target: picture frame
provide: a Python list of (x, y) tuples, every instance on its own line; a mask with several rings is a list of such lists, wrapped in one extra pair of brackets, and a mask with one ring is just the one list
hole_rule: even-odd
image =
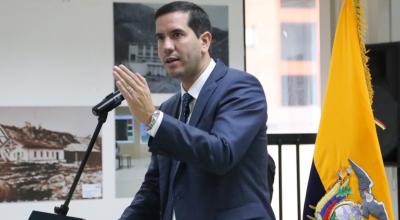
[[(158, 106), (165, 101), (180, 89), (180, 82), (171, 78), (165, 71), (163, 65), (159, 60), (155, 35), (155, 22), (154, 15), (156, 10), (163, 5), (172, 1), (162, 0), (144, 0), (140, 1), (132, 0), (133, 1), (113, 2), (114, 31), (114, 59), (115, 65), (123, 64), (129, 68), (142, 74), (146, 79), (152, 94), (153, 103)], [(116, 126), (116, 138), (126, 135), (129, 126), (119, 119), (131, 121), (131, 141), (116, 140), (116, 198), (129, 197), (138, 190), (150, 159), (150, 154), (146, 152), (148, 137), (145, 126), (129, 115), (129, 110), (125, 105), (117, 108), (115, 112)], [(228, 66), (244, 69), (244, 38), (243, 1), (215, 0), (217, 1), (204, 0), (195, 2), (206, 11), (209, 16), (212, 27), (213, 40), (211, 44), (210, 53), (214, 60), (219, 59)]]
[[(73, 107), (56, 107), (52, 106), (44, 107), (29, 106), (21, 107), (0, 107), (0, 192), (0, 202), (15, 202), (61, 200), (65, 199), (80, 165), (83, 159), (92, 136), (92, 127), (96, 125), (96, 120), (90, 116), (90, 107), (81, 106)], [(96, 140), (73, 197), (73, 199), (102, 199), (102, 194), (103, 165), (102, 158), (102, 136), (100, 135)]]

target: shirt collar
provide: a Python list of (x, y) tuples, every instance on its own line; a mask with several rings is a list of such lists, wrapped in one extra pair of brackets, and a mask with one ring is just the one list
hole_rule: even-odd
[[(189, 89), (187, 92), (188, 92), (196, 101), (198, 97), (200, 92), (206, 81), (209, 77), (211, 73), (216, 65), (216, 63), (212, 58), (209, 64), (205, 70), (201, 73), (199, 77), (193, 84)], [(183, 87), (181, 82), (181, 97), (186, 92)]]

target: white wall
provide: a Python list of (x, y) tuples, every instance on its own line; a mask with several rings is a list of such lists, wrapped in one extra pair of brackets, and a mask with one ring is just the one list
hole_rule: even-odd
[(391, 32), (391, 41), (400, 41), (400, 0), (391, 0), (390, 8), (391, 18), (391, 27), (392, 25)]
[[(113, 40), (113, 0), (38, 0), (34, 1), (14, 0), (2, 0), (0, 6), (0, 106), (93, 106), (107, 94), (113, 90), (113, 81), (111, 73), (114, 61)], [(114, 122), (113, 114), (109, 114), (107, 123), (102, 128), (103, 148), (103, 199), (95, 200), (71, 200), (69, 215), (89, 219), (117, 219), (131, 199), (117, 199), (115, 195), (115, 181)], [(235, 11), (242, 12), (241, 1), (215, 0), (199, 0), (198, 3), (212, 5), (229, 5), (229, 37), (233, 45), (230, 55), (230, 63), (237, 68), (243, 68), (243, 35), (240, 28), (244, 22), (241, 13), (232, 13)], [(35, 202), (0, 203), (1, 219), (26, 220), (33, 209), (52, 213), (54, 206), (62, 205), (63, 201)], [(160, 95), (154, 98), (157, 105), (168, 96)], [(142, 0), (142, 2), (167, 2), (167, 0), (160, 1), (154, 0)]]
[(374, 0), (366, 0), (364, 6), (365, 4), (365, 13), (367, 24), (367, 29), (365, 39), (367, 43), (371, 43), (390, 42), (390, 29), (392, 28), (390, 22), (390, 4), (391, 0), (380, 0), (378, 1)]
[[(365, 37), (366, 43), (380, 43), (385, 42), (400, 41), (400, 0), (361, 0), (365, 10), (365, 14), (367, 25), (367, 29)], [(335, 29), (338, 16), (343, 0), (336, 0), (338, 1), (333, 1), (331, 11), (334, 16), (332, 19), (332, 24), (331, 28), (333, 34)]]
[(321, 64), (320, 63), (321, 69), (321, 104), (325, 96), (326, 86), (328, 78), (330, 61), (332, 44), (333, 44), (334, 32), (332, 28), (334, 19), (334, 10), (332, 10), (332, 6), (334, 6), (334, 1), (325, 1), (321, 0), (320, 3), (320, 51), (321, 56), (320, 60)]
[(60, 106), (79, 105), (92, 105), (112, 88), (112, 78), (110, 73), (113, 63), (113, 51), (112, 6), (111, 2), (98, 3), (94, 1), (61, 1), (41, 0), (37, 1), (7, 0), (1, 2), (0, 13), (0, 25), (1, 29), (0, 40), (0, 69), (1, 79), (0, 83), (1, 105), (19, 106), (28, 105), (56, 105)]

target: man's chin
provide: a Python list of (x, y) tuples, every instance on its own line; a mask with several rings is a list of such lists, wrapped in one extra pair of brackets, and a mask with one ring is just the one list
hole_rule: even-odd
[(181, 71), (171, 70), (167, 70), (168, 75), (175, 79), (180, 79), (182, 77), (183, 73)]

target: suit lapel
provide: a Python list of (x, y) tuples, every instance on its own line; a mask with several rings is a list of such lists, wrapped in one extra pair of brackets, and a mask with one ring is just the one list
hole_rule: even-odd
[(167, 114), (168, 114), (176, 118), (180, 117), (179, 116), (180, 104), (181, 94), (179, 91), (175, 96), (174, 100), (167, 112)]
[(227, 67), (220, 61), (218, 60), (214, 69), (201, 90), (195, 105), (191, 116), (189, 122), (190, 125), (196, 125), (199, 121), (205, 108), (208, 101), (213, 93), (217, 87), (217, 81), (225, 75), (227, 71)]

